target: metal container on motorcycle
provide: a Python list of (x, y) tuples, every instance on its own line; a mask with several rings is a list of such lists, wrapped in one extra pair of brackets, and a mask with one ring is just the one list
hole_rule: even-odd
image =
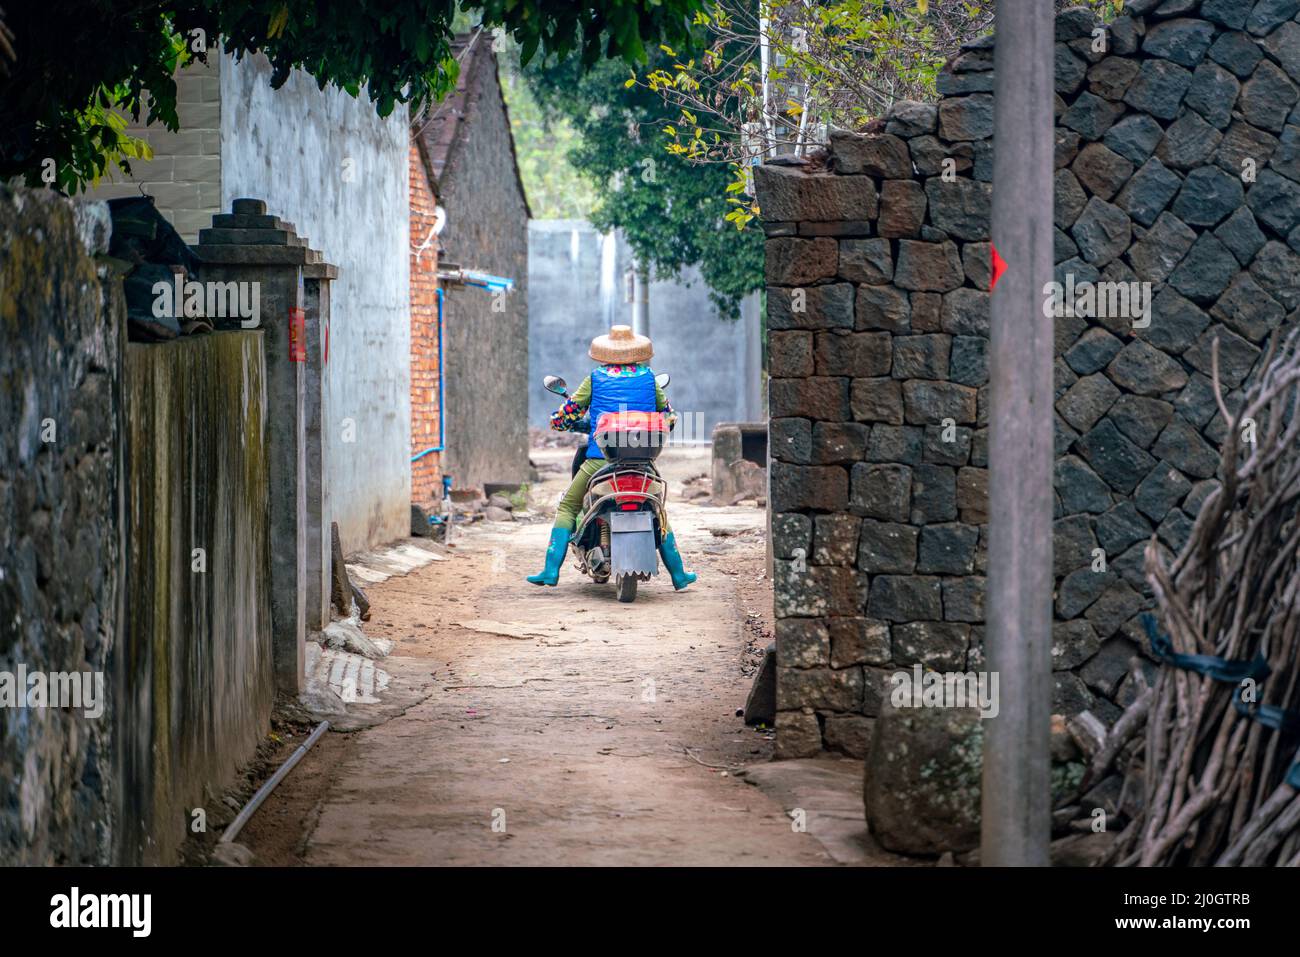
[(667, 443), (669, 432), (663, 413), (656, 412), (621, 411), (605, 413), (600, 416), (592, 434), (595, 441), (609, 463), (622, 464), (654, 461)]

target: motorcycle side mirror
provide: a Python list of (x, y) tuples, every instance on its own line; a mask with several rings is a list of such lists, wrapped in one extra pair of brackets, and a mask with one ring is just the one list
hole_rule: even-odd
[(561, 377), (548, 375), (544, 377), (544, 387), (549, 391), (558, 395), (567, 396), (567, 382)]
[(669, 373), (660, 373), (655, 376), (655, 382), (658, 388), (663, 389), (667, 388), (671, 380)]

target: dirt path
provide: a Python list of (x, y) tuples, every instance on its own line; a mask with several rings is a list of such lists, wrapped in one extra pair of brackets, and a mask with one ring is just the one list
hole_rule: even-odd
[[(263, 826), (248, 838), (259, 859), (310, 864), (761, 864), (814, 865), (834, 863), (814, 837), (796, 831), (776, 800), (724, 770), (768, 759), (770, 736), (746, 727), (735, 712), (744, 702), (763, 629), (749, 614), (770, 606), (763, 570), (762, 510), (749, 506), (707, 508), (673, 500), (673, 523), (689, 565), (701, 573), (697, 585), (675, 594), (664, 573), (644, 584), (634, 605), (619, 605), (611, 587), (591, 584), (566, 565), (558, 588), (537, 588), (521, 580), (541, 562), (549, 529), (547, 523), (479, 526), (455, 542), (455, 557), (370, 588), (373, 616), (365, 633), (395, 641), (391, 659), (428, 668), (432, 695), (401, 715), (310, 757), (268, 803)], [(559, 475), (537, 492), (536, 501), (550, 503), (559, 487)], [(283, 831), (293, 821), (302, 821), (303, 836), (290, 841)], [(675, 471), (698, 469), (699, 462), (686, 456)]]

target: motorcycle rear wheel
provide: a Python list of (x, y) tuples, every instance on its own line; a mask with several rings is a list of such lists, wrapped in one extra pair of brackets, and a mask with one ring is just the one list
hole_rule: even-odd
[(637, 595), (638, 581), (637, 576), (630, 574), (619, 576), (616, 583), (617, 597), (620, 602), (626, 603), (630, 603), (634, 601)]

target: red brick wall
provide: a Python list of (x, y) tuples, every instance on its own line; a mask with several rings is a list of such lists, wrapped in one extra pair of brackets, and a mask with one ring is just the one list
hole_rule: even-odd
[[(431, 189), (419, 150), (413, 142), (409, 151), (410, 213), (411, 417), (411, 443), (413, 456), (439, 443), (439, 380), (437, 306), (437, 240), (429, 238), (435, 219), (436, 198)], [(441, 453), (433, 452), (412, 463), (411, 492), (413, 503), (428, 506), (441, 500)]]

